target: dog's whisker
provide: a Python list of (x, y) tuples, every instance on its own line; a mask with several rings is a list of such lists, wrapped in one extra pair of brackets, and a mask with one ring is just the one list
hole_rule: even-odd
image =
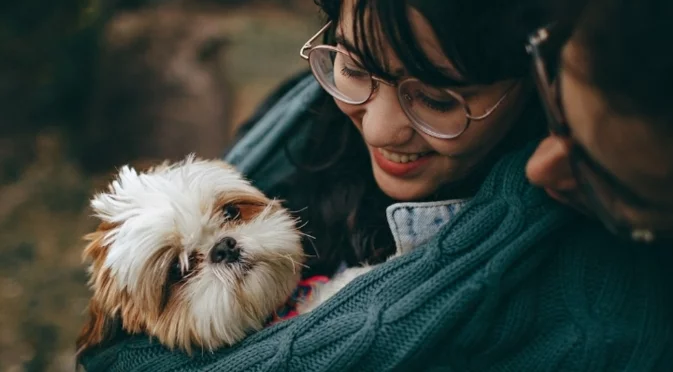
[(297, 261), (290, 256), (292, 255), (286, 254), (272, 253), (272, 255), (277, 257), (287, 259), (292, 265), (294, 275), (297, 272), (295, 271), (297, 267), (302, 267), (306, 269), (310, 267), (306, 265)]
[(305, 207), (301, 208), (297, 210), (290, 210), (288, 211), (292, 214), (297, 214), (307, 210), (308, 208), (309, 207)]
[(298, 232), (300, 236), (306, 237), (314, 240), (315, 238), (315, 237), (307, 233), (300, 231)]
[(318, 251), (317, 247), (313, 239), (309, 239), (308, 241), (310, 242), (312, 249), (313, 247), (313, 252), (315, 252), (315, 255), (311, 255), (307, 253), (304, 253), (306, 258), (307, 257), (316, 258), (320, 258), (320, 255)]

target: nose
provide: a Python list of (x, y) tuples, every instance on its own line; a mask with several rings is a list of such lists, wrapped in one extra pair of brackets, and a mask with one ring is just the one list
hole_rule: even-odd
[(530, 182), (535, 185), (556, 191), (566, 192), (571, 191), (577, 188), (577, 181), (574, 176), (570, 163), (568, 148), (563, 139), (556, 136), (550, 136), (542, 141), (528, 162), (526, 169), (526, 174)]
[(223, 262), (230, 263), (237, 262), (240, 258), (240, 254), (241, 250), (237, 243), (236, 239), (229, 237), (225, 237), (214, 245), (210, 251), (210, 258), (211, 262), (215, 263), (219, 263)]
[(397, 87), (380, 84), (378, 89), (375, 94), (366, 105), (365, 112), (362, 121), (362, 130), (365, 141), (370, 145), (374, 147), (394, 147), (402, 145), (406, 143), (412, 139), (415, 131), (411, 124), (410, 120), (401, 107), (397, 95)]

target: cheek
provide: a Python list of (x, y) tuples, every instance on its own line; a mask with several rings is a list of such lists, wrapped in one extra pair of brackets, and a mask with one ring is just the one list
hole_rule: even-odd
[(334, 101), (337, 106), (345, 115), (349, 117), (355, 126), (362, 132), (362, 118), (365, 112), (365, 105), (349, 105), (345, 103), (339, 101), (335, 99)]
[[(492, 114), (483, 120), (479, 121), (472, 120), (465, 134), (465, 142), (471, 144), (476, 147), (481, 147), (489, 150), (497, 145), (513, 128), (518, 121), (527, 119), (522, 117), (522, 112), (525, 99), (521, 94), (515, 94), (518, 92), (513, 92), (513, 94), (491, 113)], [(484, 115), (500, 97), (496, 95), (491, 95), (478, 108), (471, 113), (474, 115)]]
[[(471, 164), (465, 166), (473, 166), (494, 149), (506, 136), (513, 128), (516, 122), (522, 119), (522, 113), (526, 100), (525, 93), (520, 87), (513, 90), (506, 100), (483, 120), (471, 120), (465, 132), (457, 138), (448, 140), (440, 140), (421, 134), (434, 150), (443, 155), (459, 156)], [(473, 116), (480, 116), (489, 111), (501, 97), (503, 88), (492, 93), (468, 102)], [(459, 117), (463, 118), (464, 114), (461, 110)]]

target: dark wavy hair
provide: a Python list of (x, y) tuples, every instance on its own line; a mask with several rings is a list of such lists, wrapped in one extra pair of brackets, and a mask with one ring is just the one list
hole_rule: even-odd
[[(545, 0), (359, 0), (354, 2), (354, 30), (356, 51), (366, 68), (374, 74), (392, 80), (399, 78), (389, 72), (377, 46), (382, 42), (389, 43), (410, 75), (438, 86), (457, 84), (487, 84), (506, 79), (529, 79), (530, 63), (524, 47), (527, 35), (548, 21)], [(332, 275), (341, 264), (356, 265), (363, 262), (380, 263), (395, 252), (395, 245), (386, 219), (385, 208), (394, 202), (379, 189), (374, 178), (368, 152), (359, 133), (328, 95), (324, 95), (310, 110), (312, 125), (310, 139), (301, 154), (289, 154), (299, 170), (276, 191), (306, 224), (302, 230), (315, 238), (305, 240), (305, 251), (311, 256), (305, 276), (317, 274)], [(428, 198), (435, 199), (466, 197), (472, 195), (483, 180), (493, 162), (503, 153), (522, 146), (526, 142), (543, 134), (545, 122), (536, 93), (531, 88), (521, 119), (478, 171), (459, 184), (449, 185)], [(412, 6), (425, 16), (442, 44), (443, 51), (467, 80), (458, 82), (441, 73), (418, 47), (413, 37), (406, 6)], [(339, 0), (316, 0), (327, 19), (334, 23), (325, 36), (325, 43), (331, 43), (342, 12), (343, 1)], [(386, 40), (377, 40), (372, 32), (374, 25), (380, 25)]]

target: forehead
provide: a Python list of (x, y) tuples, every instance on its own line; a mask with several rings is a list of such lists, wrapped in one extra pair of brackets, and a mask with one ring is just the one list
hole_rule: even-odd
[(614, 112), (599, 91), (585, 82), (580, 76), (585, 72), (581, 50), (571, 41), (563, 50), (563, 60), (560, 78), (562, 89), (562, 101), (573, 136), (587, 151), (592, 158), (628, 187), (645, 199), (673, 205), (673, 146), (673, 137), (660, 135), (643, 117), (625, 117)]

